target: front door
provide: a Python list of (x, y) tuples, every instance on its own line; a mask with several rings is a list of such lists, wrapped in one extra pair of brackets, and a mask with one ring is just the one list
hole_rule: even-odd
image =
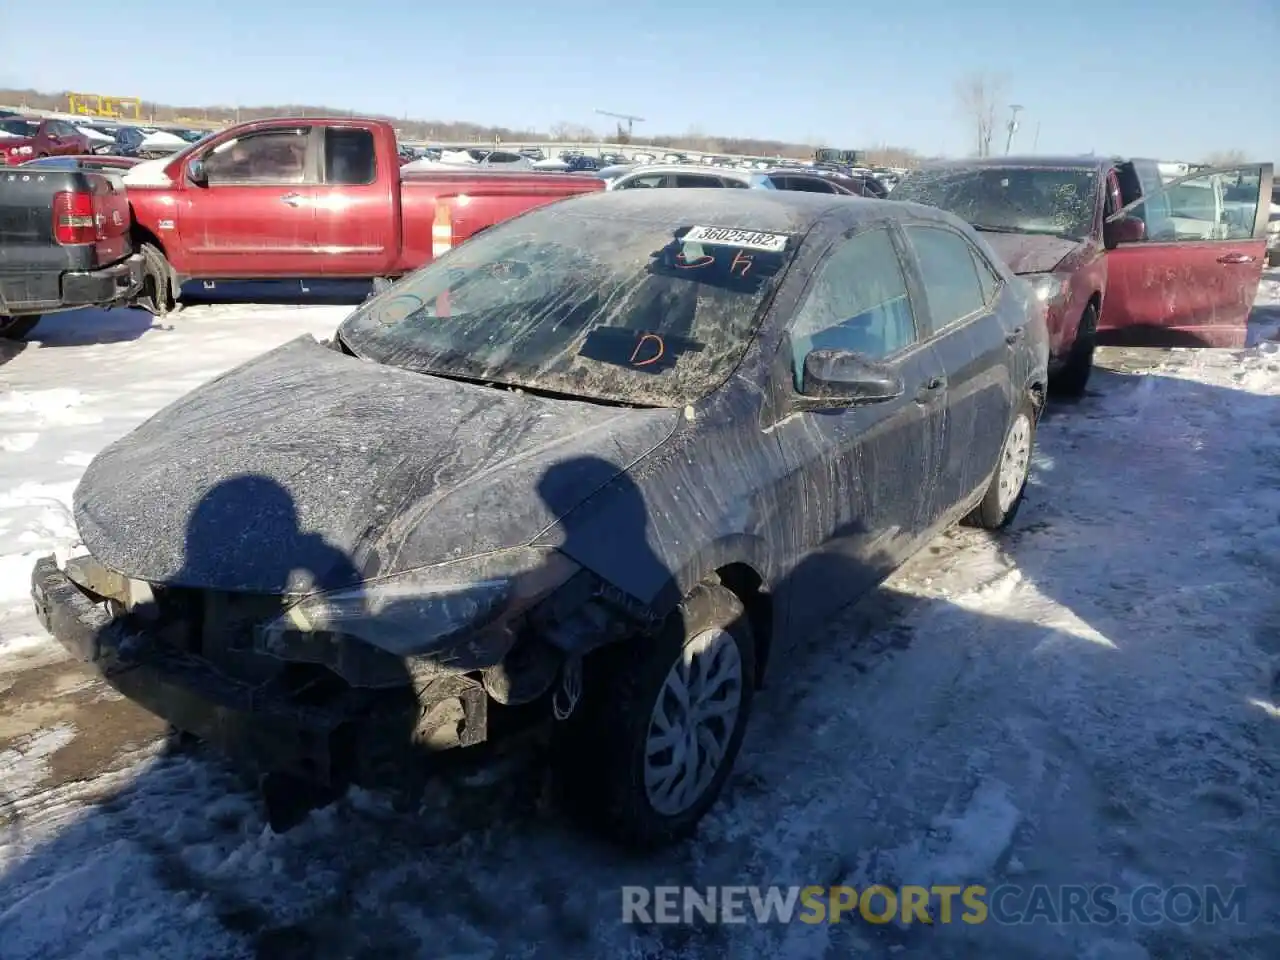
[(201, 157), (207, 178), (206, 186), (184, 181), (176, 225), (187, 259), (183, 271), (200, 278), (272, 279), (319, 276), (322, 253), (316, 241), (314, 204), (319, 171), (318, 152), (310, 126), (271, 128), (219, 143)]
[(797, 413), (780, 403), (778, 421), (769, 428), (780, 443), (786, 470), (780, 500), (789, 554), (803, 557), (786, 578), (786, 601), (790, 631), (806, 629), (863, 595), (917, 548), (922, 532), (930, 528), (939, 510), (934, 479), (941, 454), (940, 418), (931, 415), (946, 403), (942, 371), (931, 345), (920, 337), (903, 267), (887, 224), (863, 228), (836, 241), (820, 263), (780, 349), (784, 352), (776, 365), (779, 391), (795, 399), (803, 396), (804, 357), (814, 349), (847, 349), (884, 362), (901, 376), (906, 389), (900, 398)]
[(950, 516), (985, 486), (997, 461), (1015, 401), (1015, 389), (1010, 376), (1010, 355), (1026, 332), (1025, 327), (1006, 327), (996, 308), (1004, 284), (984, 256), (964, 235), (942, 224), (906, 225), (904, 232), (925, 302), (928, 331), (942, 367), (947, 371), (946, 402), (942, 412), (943, 457), (937, 481), (942, 516)]
[(1100, 335), (1110, 342), (1147, 342), (1193, 346), (1238, 347), (1245, 345), (1248, 321), (1264, 265), (1267, 206), (1261, 199), (1270, 196), (1273, 173), (1272, 164), (1255, 164), (1190, 175), (1164, 184), (1153, 183), (1154, 176), (1144, 178), (1143, 195), (1107, 218), (1110, 225), (1127, 216), (1143, 223), (1143, 239), (1122, 242), (1108, 253), (1108, 280), (1099, 325)]

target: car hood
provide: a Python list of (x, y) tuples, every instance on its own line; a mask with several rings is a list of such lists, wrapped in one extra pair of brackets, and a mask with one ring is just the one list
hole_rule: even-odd
[(1083, 242), (1042, 235), (1012, 234), (982, 232), (981, 236), (1015, 273), (1022, 274), (1051, 271), (1067, 256), (1082, 246)]
[(527, 543), (670, 435), (680, 419), (677, 410), (627, 409), (530, 395), (431, 377), (350, 357), (304, 336), (275, 349), (189, 393), (104, 450), (89, 466), (74, 494), (75, 516), (84, 545), (105, 566), (136, 579), (234, 592), (299, 594)]

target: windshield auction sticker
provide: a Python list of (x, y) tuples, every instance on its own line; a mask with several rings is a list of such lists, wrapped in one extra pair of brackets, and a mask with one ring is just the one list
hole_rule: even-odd
[(779, 253), (785, 249), (788, 237), (784, 235), (730, 228), (707, 226), (693, 226), (680, 240), (686, 244), (703, 244), (725, 246)]

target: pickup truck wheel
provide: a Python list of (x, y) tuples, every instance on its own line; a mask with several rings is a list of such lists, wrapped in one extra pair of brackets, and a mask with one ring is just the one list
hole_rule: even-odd
[(158, 248), (151, 244), (143, 243), (140, 248), (144, 263), (143, 287), (135, 304), (155, 316), (164, 316), (173, 310), (176, 306), (172, 283), (172, 269), (164, 255)]
[(35, 329), (40, 319), (39, 315), (30, 316), (10, 317), (0, 316), (0, 338), (22, 340)]
[(977, 508), (964, 519), (966, 524), (994, 531), (1004, 529), (1013, 522), (1023, 500), (1029, 475), (1037, 423), (1037, 410), (1033, 400), (1028, 397), (1017, 411), (1003, 443), (989, 487)]
[(556, 784), (570, 814), (625, 846), (649, 848), (675, 842), (692, 834), (718, 797), (729, 776), (745, 731), (755, 684), (755, 645), (743, 604), (736, 595), (720, 584), (701, 584), (689, 594), (654, 638), (615, 645), (591, 654), (584, 663), (582, 700), (568, 719), (557, 725), (553, 756)]
[(1096, 330), (1098, 317), (1096, 308), (1091, 305), (1084, 312), (1079, 323), (1077, 335), (1069, 351), (1067, 360), (1055, 377), (1051, 378), (1051, 386), (1056, 394), (1064, 398), (1077, 399), (1083, 396), (1092, 371), (1097, 338)]

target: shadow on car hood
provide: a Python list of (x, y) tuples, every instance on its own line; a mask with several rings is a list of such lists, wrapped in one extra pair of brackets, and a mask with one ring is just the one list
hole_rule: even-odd
[(1067, 256), (1080, 246), (1081, 242), (1052, 236), (1024, 234), (1009, 234), (982, 232), (982, 237), (1015, 273), (1021, 274), (1051, 271)]
[[(74, 495), (75, 517), (85, 546), (103, 565), (137, 579), (218, 590), (262, 593), (303, 592), (523, 544), (671, 434), (680, 417), (677, 411), (624, 409), (583, 402), (556, 400), (426, 376), (349, 357), (304, 336), (275, 349), (189, 393), (104, 450), (87, 469)], [(555, 466), (556, 491), (536, 490), (550, 466)]]

